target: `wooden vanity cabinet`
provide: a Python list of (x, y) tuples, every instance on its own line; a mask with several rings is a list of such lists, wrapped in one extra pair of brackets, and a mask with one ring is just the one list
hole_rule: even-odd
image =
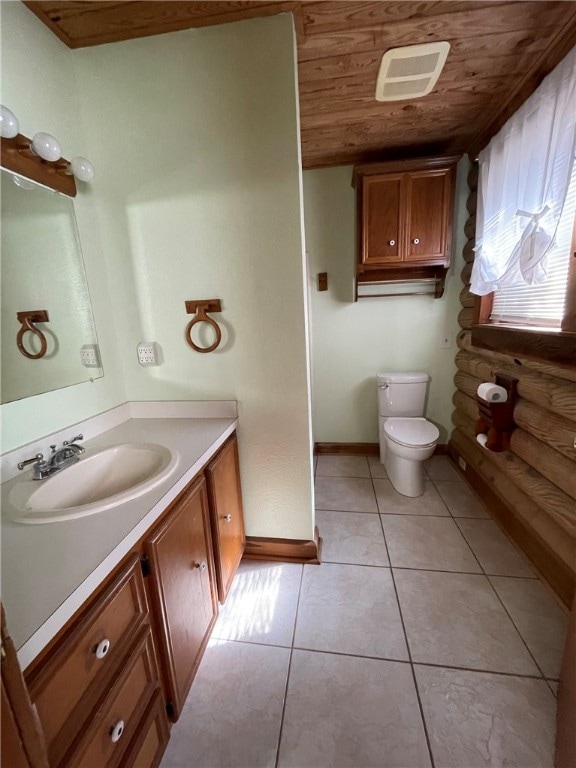
[(178, 719), (218, 612), (215, 585), (206, 481), (201, 475), (172, 507), (158, 528), (143, 542), (149, 569), (148, 581), (153, 605), (156, 613), (156, 628), (168, 690), (170, 718)]
[(353, 183), (357, 192), (357, 242), (358, 246), (357, 273), (368, 273), (372, 270), (392, 270), (396, 272), (425, 267), (438, 267), (447, 268), (450, 264), (456, 168), (457, 158), (451, 157), (359, 165), (354, 168)]
[(244, 526), (237, 437), (233, 435), (206, 468), (206, 476), (209, 494), (212, 534), (219, 601), (224, 603), (244, 552), (246, 540)]
[[(169, 720), (178, 719), (218, 613), (218, 588), (223, 602), (242, 556), (245, 543), (236, 436), (232, 435), (205, 469), (186, 488), (54, 640), (25, 671), (25, 682), (42, 728), (50, 768), (157, 768), (169, 738)], [(7, 721), (6, 737), (13, 734)], [(46, 768), (41, 763), (34, 763), (34, 768)], [(18, 746), (13, 738), (9, 748)]]

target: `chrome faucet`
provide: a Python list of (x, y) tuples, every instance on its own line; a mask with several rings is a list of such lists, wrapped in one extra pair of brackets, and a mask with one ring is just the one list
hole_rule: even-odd
[(51, 454), (48, 461), (45, 460), (43, 454), (39, 453), (33, 458), (23, 461), (18, 464), (18, 469), (22, 470), (28, 465), (33, 464), (33, 480), (40, 480), (45, 479), (77, 462), (86, 449), (82, 446), (77, 444), (77, 441), (83, 439), (83, 435), (81, 434), (74, 437), (70, 440), (64, 441), (62, 448), (58, 449), (55, 444), (51, 446)]

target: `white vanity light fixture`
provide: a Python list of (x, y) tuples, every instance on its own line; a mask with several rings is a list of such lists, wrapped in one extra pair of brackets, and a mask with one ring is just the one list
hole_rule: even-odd
[(62, 154), (60, 145), (56, 138), (50, 134), (45, 132), (38, 132), (33, 136), (30, 148), (33, 153), (48, 162), (55, 162), (61, 158)]
[[(94, 165), (86, 158), (81, 156), (74, 157), (70, 162), (63, 158), (60, 144), (56, 138), (51, 134), (42, 131), (35, 133), (32, 140), (22, 135), (17, 141), (11, 144), (9, 152), (17, 151), (21, 154), (31, 158), (39, 158), (44, 164), (53, 163), (55, 171), (61, 175), (72, 176), (83, 182), (89, 182), (93, 180), (95, 173)], [(0, 134), (3, 139), (16, 139), (19, 135), (19, 121), (12, 111), (4, 105), (0, 105)]]
[(3, 105), (0, 105), (0, 134), (2, 138), (15, 138), (19, 132), (19, 121), (12, 111)]

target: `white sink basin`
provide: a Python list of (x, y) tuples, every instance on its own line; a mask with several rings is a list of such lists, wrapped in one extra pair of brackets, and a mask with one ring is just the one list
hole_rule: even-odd
[(88, 450), (77, 463), (42, 481), (23, 481), (12, 488), (9, 499), (15, 510), (12, 519), (17, 522), (30, 524), (47, 523), (82, 517), (106, 510), (144, 494), (167, 478), (175, 470), (179, 457), (164, 446), (153, 444), (125, 443), (101, 449)]

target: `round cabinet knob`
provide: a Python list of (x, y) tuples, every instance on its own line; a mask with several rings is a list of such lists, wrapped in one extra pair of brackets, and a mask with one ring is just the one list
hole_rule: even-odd
[(110, 737), (112, 742), (114, 743), (118, 742), (122, 735), (123, 734), (125, 725), (123, 720), (119, 720), (111, 727), (110, 732)]
[(396, 243), (396, 241), (392, 239), (387, 243), (391, 246), (394, 246)]
[(201, 573), (205, 571), (207, 567), (205, 562), (200, 562), (202, 563), (196, 563), (194, 567), (200, 570)]
[(420, 242), (419, 238), (415, 238), (412, 240), (413, 244), (418, 245)]
[(223, 520), (228, 523), (230, 523), (232, 520), (232, 516), (231, 514), (227, 514), (223, 516)]
[(109, 640), (105, 638), (96, 645), (93, 651), (97, 659), (102, 659), (106, 656), (110, 649), (111, 644)]

